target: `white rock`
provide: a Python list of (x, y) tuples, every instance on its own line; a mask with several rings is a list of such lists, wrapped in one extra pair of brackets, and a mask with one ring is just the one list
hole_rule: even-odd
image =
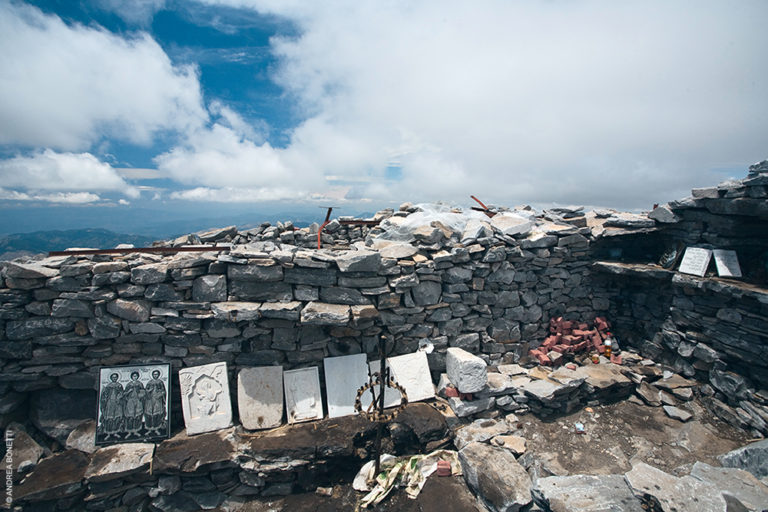
[(446, 368), (449, 379), (458, 390), (462, 393), (475, 393), (481, 391), (486, 385), (488, 380), (487, 375), (486, 363), (480, 358), (458, 347), (452, 347), (447, 349), (446, 356)]
[(263, 367), (243, 368), (238, 375), (238, 407), (240, 419), (244, 427), (251, 430), (273, 428), (281, 425), (284, 411), (283, 404), (283, 366), (267, 366)]

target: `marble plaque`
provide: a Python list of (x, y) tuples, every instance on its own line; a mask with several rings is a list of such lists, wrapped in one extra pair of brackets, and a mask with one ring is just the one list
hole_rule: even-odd
[(96, 445), (131, 442), (135, 443), (160, 441), (170, 436), (170, 411), (169, 407), (170, 377), (170, 364), (148, 364), (144, 365), (109, 367), (101, 368), (99, 374), (99, 394), (95, 440)]
[(323, 408), (317, 367), (311, 367), (287, 371), (283, 372), (285, 400), (288, 424), (306, 421), (323, 419)]
[[(385, 402), (384, 406), (387, 408), (399, 406), (401, 402), (401, 397), (400, 392), (394, 389), (385, 386)], [(368, 410), (372, 400), (372, 394), (368, 389), (361, 398), (361, 404), (364, 410)], [(371, 376), (372, 374), (380, 371), (380, 361), (371, 361), (369, 365)], [(375, 390), (377, 398), (380, 388), (377, 386)], [(390, 373), (392, 378), (395, 378), (390, 366)]]
[(728, 277), (742, 277), (741, 271), (736, 251), (715, 249), (713, 252), (714, 259), (719, 276)]
[(679, 269), (681, 273), (696, 275), (702, 277), (705, 275), (711, 259), (712, 251), (708, 249), (692, 247), (687, 247), (683, 256)]
[(273, 428), (281, 425), (284, 411), (283, 402), (283, 366), (267, 366), (263, 367), (243, 368), (238, 375), (238, 407), (240, 420), (244, 428), (251, 430)]
[(232, 415), (226, 362), (222, 362), (186, 368), (179, 370), (181, 393), (182, 410), (188, 435), (196, 434), (218, 430), (232, 425)]
[(329, 418), (333, 418), (355, 414), (354, 406), (357, 390), (368, 381), (368, 373), (367, 358), (365, 354), (355, 354), (347, 356), (324, 358), (324, 365), (328, 414)]
[(418, 351), (413, 353), (388, 358), (389, 363), (395, 380), (406, 389), (409, 402), (414, 402), (434, 398), (435, 394), (430, 372), (426, 352)]

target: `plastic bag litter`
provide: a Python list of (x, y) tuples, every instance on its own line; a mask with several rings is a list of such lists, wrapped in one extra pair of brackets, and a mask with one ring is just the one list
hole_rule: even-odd
[[(362, 498), (360, 505), (363, 508), (380, 503), (396, 486), (405, 486), (408, 498), (415, 499), (421, 491), (428, 477), (436, 471), (438, 460), (445, 460), (450, 462), (452, 476), (463, 474), (456, 450), (437, 450), (425, 455), (421, 455), (394, 457), (387, 455), (383, 455), (379, 474), (375, 476), (375, 484), (372, 489), (368, 485), (374, 478), (375, 461), (370, 461), (361, 468), (354, 480), (353, 487), (357, 490), (371, 490), (368, 494)], [(363, 488), (362, 482), (366, 482)]]
[(473, 219), (488, 223), (489, 219), (485, 214), (471, 209), (463, 209), (442, 203), (417, 204), (418, 211), (405, 217), (391, 217), (381, 222), (379, 226), (384, 232), (378, 237), (387, 240), (406, 242), (412, 242), (415, 238), (412, 232), (423, 226), (431, 226), (431, 223), (436, 221), (452, 231), (461, 234), (469, 221)]

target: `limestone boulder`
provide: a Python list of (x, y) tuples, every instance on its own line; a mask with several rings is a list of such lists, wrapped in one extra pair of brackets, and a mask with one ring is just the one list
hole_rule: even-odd
[(487, 365), (482, 359), (458, 347), (449, 347), (446, 352), (446, 369), (448, 377), (452, 384), (457, 388), (460, 393), (476, 393), (482, 390), (486, 385), (488, 381), (487, 372)]
[(124, 443), (98, 449), (93, 453), (84, 477), (91, 482), (103, 482), (121, 478), (148, 470), (155, 450), (155, 445), (151, 443)]
[(459, 451), (459, 457), (465, 478), (470, 487), (485, 503), (489, 509), (499, 512), (516, 512), (523, 509), (531, 503), (531, 480), (528, 474), (509, 451), (481, 443), (474, 442), (468, 445)]
[(621, 475), (572, 475), (570, 476), (553, 476), (537, 479), (532, 489), (533, 498), (537, 505), (543, 509), (553, 512), (570, 512), (574, 511), (593, 512), (611, 511), (632, 512), (642, 512), (646, 509), (641, 505), (641, 501), (635, 496)]
[(301, 323), (313, 325), (331, 325), (344, 326), (349, 322), (350, 316), (350, 307), (346, 305), (329, 304), (318, 302), (310, 302), (301, 310)]

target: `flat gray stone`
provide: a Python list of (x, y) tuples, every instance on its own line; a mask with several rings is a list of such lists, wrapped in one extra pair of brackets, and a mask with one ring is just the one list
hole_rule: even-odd
[(768, 506), (768, 486), (746, 471), (734, 468), (714, 467), (701, 462), (696, 462), (689, 475), (702, 481), (707, 482), (735, 497), (746, 507), (751, 510), (761, 510)]
[(553, 476), (537, 479), (532, 489), (533, 499), (539, 507), (552, 512), (644, 512), (640, 500), (636, 498), (624, 479), (621, 475), (573, 475), (569, 476)]
[(73, 449), (81, 451), (85, 453), (91, 453), (95, 452), (97, 448), (95, 444), (96, 428), (96, 421), (92, 420), (86, 420), (78, 425), (68, 436), (65, 445), (67, 449)]
[(301, 323), (305, 324), (322, 325), (330, 325), (345, 326), (349, 322), (350, 316), (350, 307), (346, 305), (341, 305), (329, 304), (318, 302), (309, 302), (301, 312)]
[(485, 444), (476, 442), (468, 445), (459, 451), (459, 458), (465, 478), (469, 486), (493, 510), (501, 512), (516, 512), (531, 504), (531, 479), (523, 467), (516, 461), (514, 456), (508, 451)]
[(637, 496), (646, 494), (656, 498), (664, 510), (674, 510), (680, 512), (725, 512), (729, 509), (720, 489), (713, 485), (690, 476), (676, 477), (656, 468), (641, 462), (633, 463), (632, 469), (625, 474), (626, 481)]
[(27, 264), (10, 261), (5, 261), (3, 265), (5, 269), (5, 273), (6, 277), (26, 279), (37, 279), (54, 277), (59, 274), (58, 270), (46, 267), (36, 263), (29, 263)]
[(319, 382), (318, 367), (311, 367), (287, 371), (283, 372), (285, 400), (288, 423), (290, 424), (323, 418), (323, 408)]
[(481, 398), (473, 400), (463, 400), (457, 397), (448, 398), (449, 405), (457, 417), (467, 417), (493, 408), (496, 402), (496, 398), (494, 397)]
[(341, 272), (378, 272), (381, 266), (381, 253), (374, 251), (361, 250), (353, 251), (349, 250), (335, 256), (335, 260), (338, 267)]
[(222, 362), (187, 368), (179, 369), (179, 377), (181, 393), (182, 410), (188, 435), (209, 432), (229, 427), (232, 423), (232, 415), (226, 363)]
[(734, 468), (746, 470), (758, 478), (768, 477), (768, 438), (760, 441), (746, 445), (718, 457), (719, 462), (724, 466)]
[(252, 302), (232, 301), (228, 302), (211, 303), (211, 309), (215, 319), (231, 322), (250, 321), (260, 318), (260, 314), (261, 302)]
[(166, 280), (168, 272), (167, 264), (161, 263), (153, 263), (151, 264), (141, 265), (131, 269), (131, 281), (135, 284), (149, 284), (160, 283)]
[(153, 457), (155, 445), (151, 443), (125, 443), (97, 449), (92, 455), (90, 463), (85, 471), (85, 478), (92, 482), (103, 482), (120, 478), (136, 473), (148, 470)]
[(192, 294), (192, 300), (200, 302), (219, 302), (227, 300), (227, 279), (225, 275), (204, 275), (197, 278), (193, 281)]
[(411, 257), (418, 252), (418, 248), (406, 243), (392, 243), (379, 249), (379, 252), (382, 258), (402, 259)]
[(135, 300), (117, 299), (107, 304), (107, 311), (116, 317), (139, 323), (148, 321), (151, 313), (151, 308), (148, 302), (141, 300)]
[(692, 414), (680, 408), (674, 406), (668, 405), (663, 405), (663, 408), (666, 414), (670, 417), (678, 420), (682, 422), (685, 422), (691, 419), (693, 416)]
[(526, 234), (531, 230), (534, 224), (530, 219), (511, 213), (504, 212), (496, 215), (490, 219), (491, 226), (506, 235), (511, 236), (519, 234)]
[(272, 282), (282, 280), (284, 275), (282, 266), (275, 264), (274, 260), (265, 260), (263, 264), (229, 265), (227, 272), (229, 279), (233, 280), (262, 282)]
[(414, 302), (418, 306), (424, 306), (437, 304), (439, 302), (442, 292), (442, 287), (440, 283), (433, 281), (422, 281), (411, 288), (411, 292)]
[(247, 429), (253, 430), (273, 428), (281, 425), (284, 411), (283, 402), (283, 366), (267, 366), (263, 367), (243, 368), (238, 375), (238, 409), (241, 423)]
[(495, 437), (504, 435), (511, 431), (510, 427), (504, 420), (488, 419), (478, 419), (458, 430), (455, 435), (454, 443), (459, 450), (474, 442), (486, 442)]

